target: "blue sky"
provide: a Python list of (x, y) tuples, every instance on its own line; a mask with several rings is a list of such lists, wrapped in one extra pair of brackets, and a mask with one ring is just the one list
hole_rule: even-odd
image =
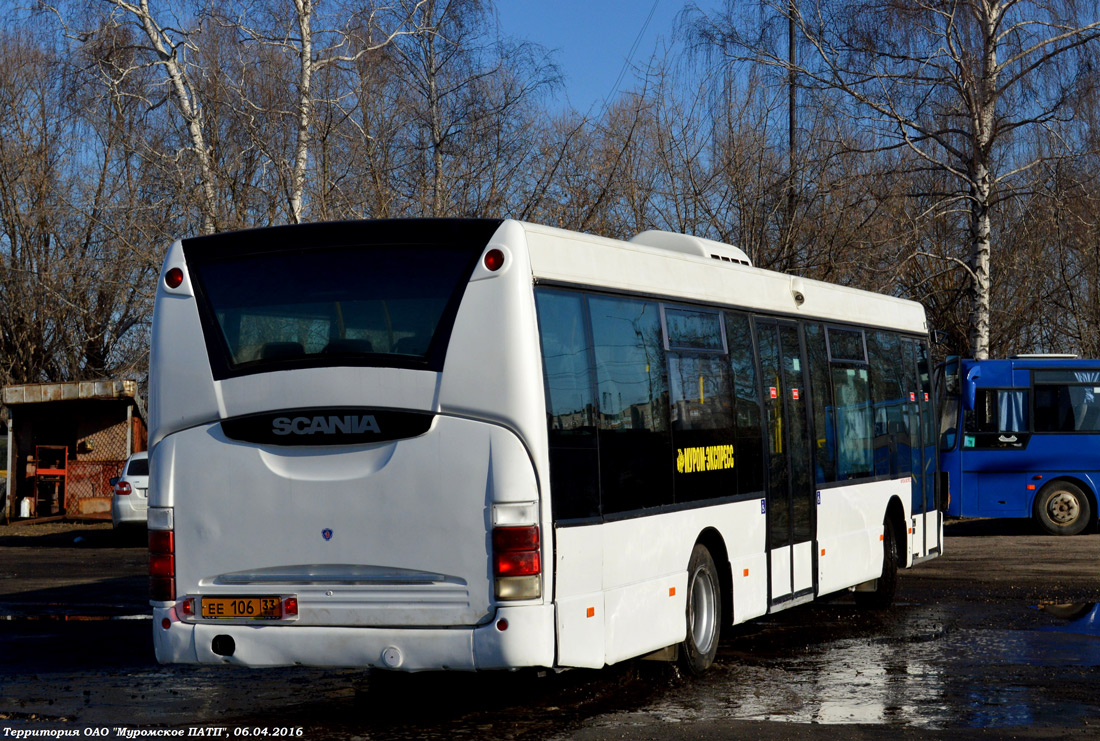
[[(655, 54), (662, 55), (673, 39), (673, 29), (678, 15), (686, 4), (685, 0), (495, 0), (502, 34), (539, 43), (552, 51), (565, 79), (564, 95), (575, 108), (585, 114), (594, 103), (596, 112), (608, 96), (631, 87), (635, 78), (630, 68), (619, 77), (628, 58), (636, 65), (645, 65)], [(699, 7), (714, 7), (719, 4), (716, 0), (696, 0)]]

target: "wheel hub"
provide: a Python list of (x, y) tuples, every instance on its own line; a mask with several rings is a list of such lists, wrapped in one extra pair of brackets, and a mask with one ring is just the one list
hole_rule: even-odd
[(1078, 517), (1080, 513), (1080, 505), (1076, 497), (1069, 493), (1065, 492), (1060, 492), (1051, 497), (1048, 503), (1047, 511), (1052, 521), (1060, 525), (1066, 525), (1074, 522)]
[(700, 568), (693, 575), (693, 581), (691, 591), (689, 622), (693, 642), (700, 652), (707, 653), (710, 649), (717, 631), (716, 618), (717, 590), (709, 572)]

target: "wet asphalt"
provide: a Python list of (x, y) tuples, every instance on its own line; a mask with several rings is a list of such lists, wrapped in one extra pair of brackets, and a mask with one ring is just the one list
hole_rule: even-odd
[(896, 606), (881, 612), (860, 610), (845, 596), (789, 610), (725, 631), (715, 666), (702, 678), (685, 677), (673, 664), (637, 660), (595, 671), (409, 675), (336, 670), (159, 666), (153, 657), (145, 589), (146, 557), (141, 533), (120, 537), (104, 525), (0, 527), (0, 739), (16, 730), (77, 729), (183, 730), (224, 728), (221, 737), (282, 736), (315, 739), (506, 738), (522, 739), (903, 738), (1100, 738), (1100, 556), (1100, 534), (1061, 538), (1037, 534), (1027, 522), (985, 520), (949, 523), (945, 555), (902, 573)]

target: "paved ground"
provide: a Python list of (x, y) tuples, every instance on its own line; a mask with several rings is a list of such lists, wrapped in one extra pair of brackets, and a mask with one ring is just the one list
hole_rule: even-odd
[(1090, 738), (1100, 736), (1100, 615), (1100, 534), (1063, 538), (1036, 534), (1027, 522), (969, 521), (949, 524), (946, 555), (902, 573), (897, 606), (883, 614), (860, 611), (846, 598), (800, 607), (726, 631), (714, 669), (703, 678), (690, 680), (665, 663), (629, 662), (597, 672), (553, 674), (395, 675), (301, 669), (257, 671), (196, 667), (160, 667), (153, 661), (146, 601), (144, 534), (119, 537), (106, 526), (0, 526), (0, 730), (126, 725), (133, 728), (226, 727), (304, 728), (304, 738), (726, 738), (732, 736), (762, 738)]

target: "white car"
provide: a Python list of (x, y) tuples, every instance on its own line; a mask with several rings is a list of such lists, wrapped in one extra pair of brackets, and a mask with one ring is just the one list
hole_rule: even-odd
[(116, 529), (121, 526), (146, 525), (148, 498), (149, 461), (147, 452), (139, 452), (132, 455), (126, 462), (120, 476), (110, 480), (113, 490), (111, 505), (112, 524)]

